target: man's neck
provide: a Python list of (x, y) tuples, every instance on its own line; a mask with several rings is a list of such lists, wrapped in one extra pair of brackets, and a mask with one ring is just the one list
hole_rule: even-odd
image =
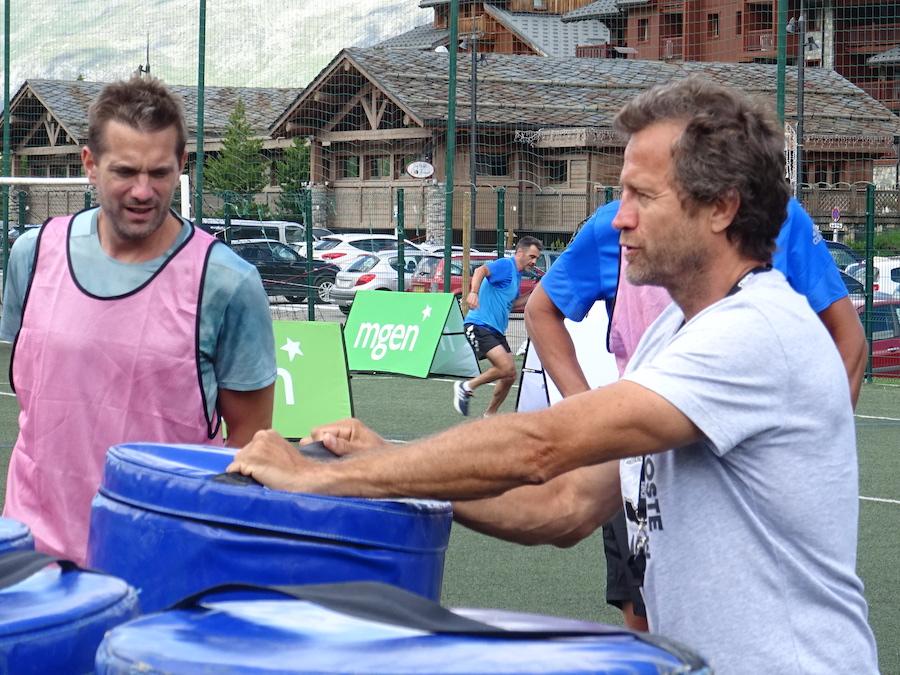
[(667, 288), (674, 302), (681, 308), (687, 322), (706, 308), (730, 295), (737, 284), (754, 269), (766, 266), (764, 262), (736, 256), (729, 259), (724, 259), (707, 269), (699, 270), (680, 279), (678, 284)]

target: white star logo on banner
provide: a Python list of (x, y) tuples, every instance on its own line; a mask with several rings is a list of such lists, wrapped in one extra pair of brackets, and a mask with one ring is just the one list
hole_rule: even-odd
[(426, 307), (422, 312), (423, 317), (423, 321), (431, 316), (432, 307), (430, 306), (426, 306)]
[(286, 338), (286, 344), (279, 349), (286, 351), (289, 355), (289, 359), (292, 363), (294, 357), (298, 355), (302, 356), (303, 354), (300, 348), (300, 343), (296, 341), (291, 340), (290, 338)]

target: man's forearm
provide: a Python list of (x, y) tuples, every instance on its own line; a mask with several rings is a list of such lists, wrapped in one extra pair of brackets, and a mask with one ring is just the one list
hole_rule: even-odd
[(454, 502), (454, 519), (461, 524), (481, 533), (525, 545), (549, 544), (561, 547), (572, 546), (591, 534), (621, 509), (618, 462), (609, 462), (598, 466), (581, 468), (562, 475), (541, 486), (526, 486), (513, 489), (497, 497), (479, 500)]
[(848, 297), (843, 297), (819, 313), (820, 318), (832, 337), (844, 363), (847, 372), (851, 398), (854, 408), (858, 400), (868, 357), (868, 346), (859, 316)]

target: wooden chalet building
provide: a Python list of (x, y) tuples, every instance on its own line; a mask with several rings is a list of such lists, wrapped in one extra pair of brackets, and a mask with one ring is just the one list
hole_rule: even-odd
[[(605, 187), (617, 185), (624, 143), (611, 130), (612, 118), (625, 102), (652, 84), (699, 72), (775, 101), (775, 65), (525, 56), (490, 54), (477, 63), (475, 152), (478, 246), (491, 242), (500, 212), (507, 230), (534, 232), (569, 232), (607, 198)], [(270, 132), (275, 140), (301, 135), (311, 142), (311, 176), (317, 194), (314, 215), (319, 223), (338, 229), (393, 228), (396, 189), (404, 188), (406, 227), (422, 229), (438, 239), (443, 224), (447, 138), (448, 54), (422, 50), (343, 49), (276, 121)], [(850, 183), (871, 180), (874, 161), (891, 153), (894, 136), (900, 134), (900, 118), (832, 70), (810, 69), (805, 76), (805, 161), (811, 178)], [(458, 58), (454, 195), (454, 228), (468, 227), (472, 138), (470, 134), (472, 97), (470, 59), (462, 55)], [(434, 164), (435, 174), (424, 181), (405, 174), (407, 164), (422, 159)], [(786, 116), (796, 115), (796, 73), (788, 72)]]
[[(82, 176), (81, 149), (87, 138), (88, 108), (105, 84), (101, 82), (45, 80), (26, 80), (11, 100), (10, 111), (12, 176), (64, 178)], [(264, 144), (264, 150), (277, 157), (280, 148), (291, 142), (284, 139), (273, 139), (267, 133), (272, 122), (303, 90), (289, 88), (206, 87), (204, 105), (204, 153), (215, 153), (222, 148), (222, 138), (230, 116), (239, 98), (245, 103), (248, 123)], [(83, 206), (83, 188), (30, 186), (29, 191), (30, 222), (41, 222), (48, 216), (80, 210)], [(166, 85), (181, 97), (188, 127), (188, 172), (193, 176), (196, 163), (197, 113), (197, 87), (175, 85)]]

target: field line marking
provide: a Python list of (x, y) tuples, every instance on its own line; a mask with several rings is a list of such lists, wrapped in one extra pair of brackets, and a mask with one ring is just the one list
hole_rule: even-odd
[(895, 504), (900, 504), (900, 500), (889, 499), (881, 498), (868, 497), (860, 496), (860, 500), (872, 501), (879, 502)]
[(900, 418), (887, 417), (883, 416), (876, 416), (855, 414), (855, 417), (863, 419), (867, 419), (889, 421), (900, 422)]

